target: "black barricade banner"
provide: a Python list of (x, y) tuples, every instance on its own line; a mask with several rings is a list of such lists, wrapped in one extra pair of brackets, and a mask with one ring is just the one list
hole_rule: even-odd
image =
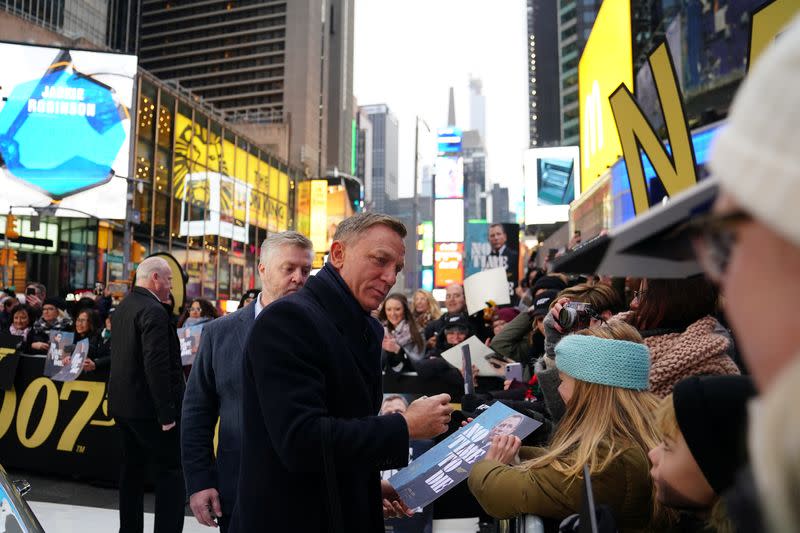
[(0, 395), (0, 456), (5, 467), (63, 475), (79, 475), (84, 478), (115, 483), (118, 477), (121, 454), (115, 423), (107, 414), (106, 374), (91, 372), (83, 374), (77, 381), (55, 382), (43, 375), (45, 357), (21, 356), (13, 386)]
[(0, 390), (9, 390), (13, 385), (19, 360), (19, 355), (16, 348), (18, 344), (22, 341), (22, 337), (14, 336), (4, 333), (0, 333)]

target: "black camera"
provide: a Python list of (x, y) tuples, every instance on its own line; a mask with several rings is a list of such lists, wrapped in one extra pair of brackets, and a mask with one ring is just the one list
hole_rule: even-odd
[(597, 312), (588, 303), (574, 302), (570, 302), (563, 306), (559, 313), (558, 320), (559, 325), (566, 331), (582, 329), (589, 327), (590, 320), (599, 316)]

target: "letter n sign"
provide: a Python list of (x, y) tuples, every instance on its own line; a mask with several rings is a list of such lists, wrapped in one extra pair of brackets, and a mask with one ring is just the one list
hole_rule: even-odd
[(666, 43), (662, 43), (648, 56), (666, 126), (671, 155), (657, 135), (625, 84), (620, 85), (609, 98), (610, 103), (617, 127), (630, 182), (635, 211), (637, 215), (649, 209), (649, 196), (640, 153), (640, 149), (646, 154), (669, 196), (673, 195), (695, 184), (697, 180), (695, 158), (675, 70)]

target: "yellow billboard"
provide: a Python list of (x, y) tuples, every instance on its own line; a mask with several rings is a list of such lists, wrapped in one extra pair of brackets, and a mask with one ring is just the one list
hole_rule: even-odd
[(242, 227), (253, 225), (272, 231), (285, 231), (288, 227), (289, 175), (247, 151), (247, 146), (240, 141), (238, 146), (182, 114), (177, 114), (175, 118), (175, 155), (173, 165), (173, 195), (188, 202), (204, 205), (223, 221)]
[(633, 74), (630, 0), (604, 0), (601, 6), (578, 66), (581, 179), (581, 191), (587, 191), (592, 185), (622, 154), (622, 148), (608, 97), (623, 83), (632, 91), (633, 85)]
[(327, 248), (327, 214), (328, 184), (327, 180), (312, 180), (310, 187), (310, 239), (313, 244), (315, 252), (324, 252)]

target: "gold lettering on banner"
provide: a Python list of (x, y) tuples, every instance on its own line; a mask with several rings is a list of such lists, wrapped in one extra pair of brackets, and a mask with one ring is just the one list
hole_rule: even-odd
[(646, 181), (640, 151), (640, 147), (648, 158), (667, 193), (671, 196), (697, 183), (695, 157), (673, 63), (666, 43), (661, 43), (650, 56), (649, 60), (660, 104), (665, 120), (671, 151), (670, 155), (626, 86), (622, 83), (609, 98), (619, 134), (629, 178), (635, 211), (638, 216), (650, 208)]
[(0, 348), (0, 363), (6, 356), (14, 354), (16, 350), (15, 348)]
[(86, 397), (81, 405), (67, 425), (60, 438), (57, 445), (57, 450), (72, 452), (75, 447), (75, 444), (79, 435), (100, 406), (104, 396), (105, 383), (89, 381), (71, 381), (63, 383), (59, 398), (67, 401), (72, 391), (85, 392), (87, 393)]
[(2, 407), (0, 407), (0, 439), (3, 438), (10, 427), (13, 421), (16, 408), (17, 398), (15, 389), (12, 385), (12, 388), (5, 391), (3, 396)]
[[(35, 448), (41, 445), (49, 436), (55, 425), (58, 412), (58, 392), (53, 382), (48, 377), (39, 377), (30, 383), (23, 394), (19, 404), (16, 424), (17, 436), (21, 444), (27, 448)], [(27, 434), (28, 427), (32, 414), (33, 406), (43, 388), (45, 392), (45, 405), (41, 417), (31, 435)]]

